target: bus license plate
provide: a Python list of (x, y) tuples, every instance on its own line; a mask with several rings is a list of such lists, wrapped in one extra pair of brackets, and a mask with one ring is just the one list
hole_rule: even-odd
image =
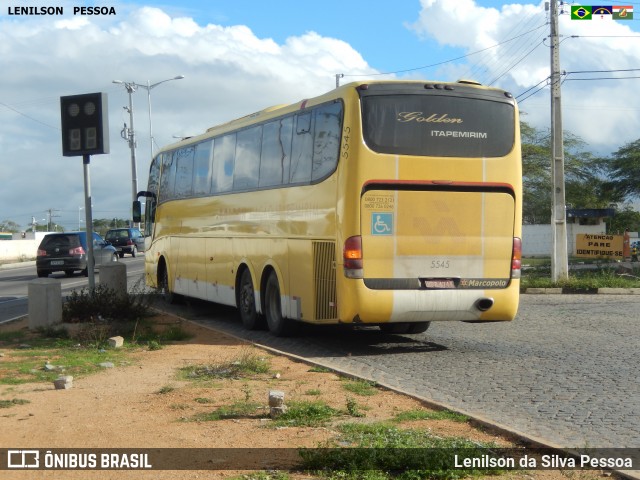
[(64, 260), (53, 260), (49, 263), (53, 266), (64, 265)]
[(453, 279), (424, 279), (423, 282), (424, 287), (428, 289), (455, 289), (455, 284)]

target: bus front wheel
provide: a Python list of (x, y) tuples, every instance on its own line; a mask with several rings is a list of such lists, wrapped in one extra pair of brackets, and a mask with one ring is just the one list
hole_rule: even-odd
[(256, 310), (255, 301), (255, 295), (250, 271), (246, 268), (241, 275), (238, 300), (238, 307), (243, 325), (246, 329), (253, 330), (260, 328), (263, 324), (262, 319)]
[(158, 274), (158, 288), (160, 295), (165, 302), (169, 304), (175, 304), (178, 296), (172, 292), (169, 286), (169, 282), (168, 273), (166, 267), (160, 270)]
[(292, 321), (283, 317), (282, 313), (281, 304), (280, 290), (277, 276), (275, 272), (271, 272), (266, 283), (265, 290), (265, 311), (268, 327), (271, 333), (280, 337), (287, 336), (294, 332), (294, 326)]

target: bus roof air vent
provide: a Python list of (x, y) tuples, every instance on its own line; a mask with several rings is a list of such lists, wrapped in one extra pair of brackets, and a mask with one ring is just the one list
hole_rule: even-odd
[(456, 81), (458, 82), (457, 83), (463, 84), (476, 85), (481, 85), (481, 83), (477, 81), (470, 79), (460, 79)]

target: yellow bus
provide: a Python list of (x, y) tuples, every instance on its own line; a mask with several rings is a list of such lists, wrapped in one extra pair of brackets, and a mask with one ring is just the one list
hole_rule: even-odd
[[(377, 81), (349, 83), (323, 95), (286, 106), (273, 107), (207, 130), (204, 134), (184, 140), (161, 150), (152, 162), (147, 190), (137, 195), (145, 198), (146, 284), (160, 289), (166, 300), (182, 295), (237, 307), (244, 326), (252, 330), (266, 325), (275, 336), (287, 335), (300, 323), (378, 326), (386, 333), (423, 333), (432, 321), (512, 321), (518, 309), (521, 254), (521, 152), (517, 104), (510, 93), (463, 80), (446, 84), (422, 81)], [(140, 218), (140, 200), (134, 203), (135, 217)]]

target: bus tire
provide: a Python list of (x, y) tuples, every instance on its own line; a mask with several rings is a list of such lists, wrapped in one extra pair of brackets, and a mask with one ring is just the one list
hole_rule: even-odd
[(270, 332), (276, 336), (281, 337), (287, 336), (293, 333), (294, 327), (292, 321), (283, 317), (282, 313), (281, 304), (280, 290), (277, 276), (275, 272), (271, 272), (266, 282), (264, 298), (265, 312), (267, 322)]
[(389, 323), (383, 324), (379, 326), (380, 330), (384, 333), (391, 334), (403, 334), (407, 333), (410, 326), (410, 324), (405, 322), (399, 322), (395, 323)]
[(169, 286), (169, 282), (167, 269), (165, 268), (161, 268), (158, 274), (158, 283), (159, 287), (158, 290), (162, 299), (168, 304), (172, 304), (176, 303), (177, 299), (177, 295), (172, 292)]
[(264, 322), (260, 315), (257, 312), (255, 302), (255, 294), (251, 274), (248, 268), (245, 268), (241, 274), (238, 295), (238, 307), (243, 325), (247, 330), (255, 330), (261, 328)]
[(423, 333), (428, 330), (429, 327), (431, 322), (418, 322), (414, 323), (410, 323), (410, 327), (406, 333), (409, 334), (418, 334)]

